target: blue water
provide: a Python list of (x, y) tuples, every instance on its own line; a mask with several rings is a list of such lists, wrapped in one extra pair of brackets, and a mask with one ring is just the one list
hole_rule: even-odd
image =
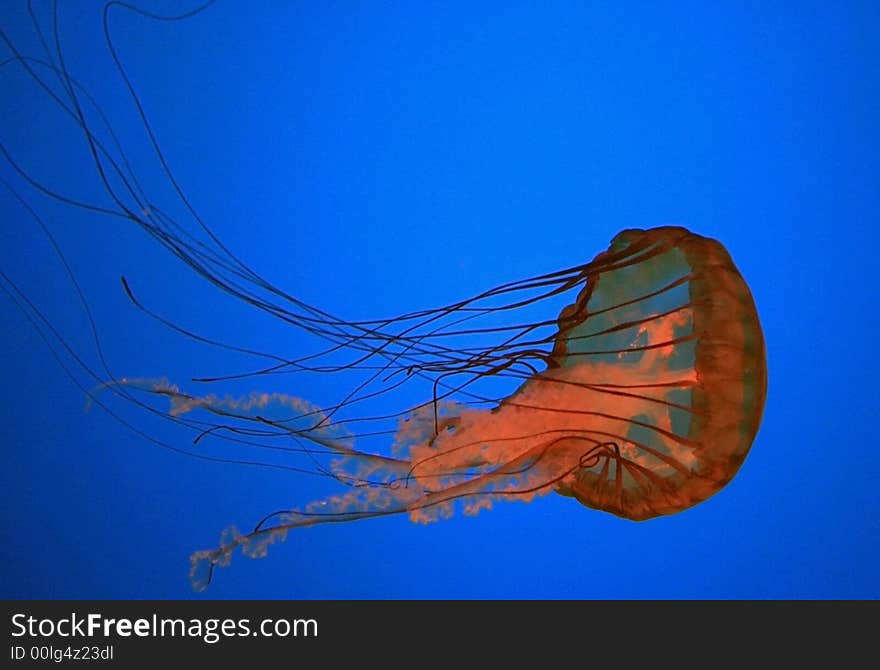
[[(158, 23), (118, 10), (110, 13), (111, 36), (167, 160), (187, 198), (228, 248), (288, 293), (349, 319), (389, 316), (470, 296), (492, 286), (588, 261), (622, 228), (682, 225), (725, 244), (752, 290), (765, 331), (770, 382), (763, 424), (741, 472), (721, 493), (685, 513), (635, 524), (554, 495), (426, 525), (399, 516), (302, 530), (258, 561), (237, 557), (204, 595), (217, 598), (878, 598), (880, 463), (875, 439), (877, 360), (876, 260), (880, 162), (880, 14), (875, 3), (678, 3), (658, 9), (638, 3), (246, 3), (221, 2), (186, 22)], [(207, 462), (155, 445), (149, 437), (191, 452), (209, 448), (161, 417), (167, 405), (151, 400), (155, 415), (102, 393), (118, 417), (93, 408), (7, 293), (0, 295), (3, 447), (0, 595), (7, 597), (193, 598), (187, 578), (189, 552), (211, 546), (230, 523), (246, 529), (268, 512), (305, 503), (335, 489), (330, 481), (293, 473)], [(315, 340), (221, 293), (125, 219), (87, 212), (44, 198), (1, 159), (0, 172), (54, 233), (92, 311), (101, 354), (78, 296), (51, 246), (14, 195), (0, 186), (0, 267), (93, 370), (101, 371), (101, 355), (115, 376), (166, 378), (196, 392), (192, 377), (238, 373), (258, 366), (253, 360), (176, 335), (134, 307), (118, 279), (123, 275), (144, 306), (205, 336), (290, 357), (316, 349)], [(66, 197), (110, 207), (81, 132), (14, 62), (0, 70), (0, 142), (29, 175)], [(61, 3), (56, 22), (66, 68), (103, 106), (150, 201), (195, 226), (165, 177), (103, 38), (100, 2)], [(256, 378), (220, 387), (218, 391), (281, 390), (326, 405), (352, 390), (351, 375)], [(23, 3), (2, 3), (0, 27), (24, 55), (44, 57)], [(96, 384), (55, 341), (59, 357), (87, 389)], [(37, 2), (36, 15), (53, 49), (50, 4)], [(35, 66), (57, 92), (62, 88), (49, 70)], [(182, 4), (149, 3), (156, 12)]]

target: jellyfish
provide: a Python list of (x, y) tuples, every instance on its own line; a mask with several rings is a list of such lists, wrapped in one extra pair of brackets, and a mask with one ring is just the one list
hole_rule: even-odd
[[(8, 276), (0, 272), (0, 286), (88, 383), (79, 383), (90, 403), (113, 412), (107, 394), (190, 431), (192, 446), (166, 442), (134, 428), (154, 444), (201, 459), (269, 467), (327, 478), (339, 487), (331, 496), (269, 512), (247, 532), (228, 527), (214, 548), (198, 551), (191, 556), (190, 577), (195, 589), (207, 588), (216, 567), (228, 565), (236, 552), (258, 558), (299, 528), (400, 514), (422, 524), (451, 516), (457, 509), (472, 515), (503, 501), (529, 502), (553, 492), (633, 522), (678, 513), (710, 498), (736, 476), (759, 430), (767, 388), (765, 345), (755, 304), (745, 281), (722, 243), (676, 226), (625, 230), (589, 262), (498, 286), (449, 304), (382, 318), (350, 320), (307, 302), (263, 277), (223, 243), (175, 178), (105, 26), (108, 47), (175, 202), (170, 207), (140, 179), (104, 110), (66, 67), (59, 45), (39, 59), (26, 55), (0, 30), (10, 55), (2, 67), (19, 67), (83, 135), (87, 159), (108, 198), (100, 203), (81, 201), (35, 179), (20, 159), (0, 143), (3, 159), (38, 196), (136, 227), (223, 294), (312, 337), (319, 345), (309, 352), (261, 352), (175, 322), (142, 300), (132, 282), (123, 277), (120, 285), (133, 307), (182, 337), (259, 361), (242, 374), (201, 376), (191, 383), (222, 389), (206, 393), (165, 378), (117, 376), (98, 351), (99, 365), (92, 368)], [(317, 405), (300, 389), (234, 395), (222, 392), (223, 382), (250, 380), (258, 390), (260, 379), (279, 374), (348, 375), (353, 379), (347, 393), (330, 404)], [(20, 190), (4, 182), (5, 188), (50, 241), (91, 321), (87, 303), (48, 225)], [(376, 398), (399, 400), (394, 410), (376, 413), (366, 410)], [(245, 456), (207, 455), (210, 443), (243, 450)], [(423, 394), (416, 403), (399, 399), (411, 387)], [(384, 449), (367, 449), (363, 442), (383, 442)], [(109, 9), (135, 11), (129, 6), (115, 4)]]
[[(558, 314), (552, 339), (522, 341), (523, 336), (541, 324), (518, 325), (502, 344), (474, 351), (429, 351), (426, 344), (444, 331), (436, 329), (420, 337), (399, 335), (387, 340), (374, 332), (381, 344), (403, 347), (394, 360), (409, 360), (410, 348), (422, 349), (421, 363), (409, 363), (403, 374), (465, 375), (469, 382), (443, 385), (448, 391), (402, 413), (394, 437), (394, 456), (360, 452), (347, 424), (301, 398), (282, 394), (255, 393), (242, 398), (190, 395), (165, 380), (129, 380), (121, 383), (169, 399), (172, 416), (201, 411), (223, 418), (215, 427), (242, 433), (286, 435), (309, 441), (335, 457), (330, 474), (348, 489), (304, 506), (269, 514), (248, 534), (229, 527), (215, 549), (196, 552), (191, 558), (191, 579), (196, 589), (208, 586), (214, 566), (227, 565), (236, 549), (253, 558), (265, 555), (269, 546), (297, 528), (404, 513), (417, 523), (449, 516), (458, 504), (469, 515), (502, 500), (527, 502), (554, 491), (586, 505), (636, 522), (679, 512), (710, 498), (734, 477), (746, 457), (760, 425), (767, 385), (765, 347), (759, 319), (750, 290), (722, 244), (677, 226), (620, 232), (607, 249), (583, 266), (502, 286), (466, 302), (417, 315), (423, 325), (449, 313), (460, 315), (496, 293), (520, 292), (539, 285), (560, 288), (578, 287), (576, 299)], [(463, 394), (474, 379), (514, 371), (523, 382), (508, 396), (486, 408), (443, 399), (452, 393)]]

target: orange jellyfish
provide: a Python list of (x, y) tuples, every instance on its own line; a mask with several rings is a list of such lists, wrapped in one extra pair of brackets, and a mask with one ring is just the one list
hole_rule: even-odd
[[(265, 555), (268, 546), (297, 528), (402, 513), (421, 523), (450, 515), (457, 504), (472, 514), (498, 500), (529, 500), (554, 491), (588, 506), (636, 521), (680, 512), (714, 495), (734, 477), (747, 455), (760, 425), (767, 388), (765, 344), (750, 290), (722, 244), (678, 227), (623, 231), (592, 262), (571, 269), (502, 286), (461, 303), (360, 327), (346, 345), (365, 352), (361, 361), (378, 354), (394, 361), (392, 376), (428, 375), (434, 382), (434, 398), (401, 414), (394, 436), (392, 456), (360, 452), (349, 421), (336, 419), (338, 407), (322, 410), (307, 401), (283, 394), (256, 394), (243, 398), (189, 395), (166, 381), (138, 380), (122, 384), (169, 398), (175, 418), (200, 410), (221, 418), (210, 430), (229, 430), (237, 435), (294, 437), (337, 457), (327, 472), (347, 488), (327, 499), (268, 515), (248, 534), (231, 528), (224, 532), (217, 548), (196, 552), (191, 559), (191, 580), (197, 590), (208, 586), (214, 567), (227, 565), (236, 549), (253, 558)], [(578, 297), (552, 321), (467, 330), (467, 319), (516, 310), (574, 289)], [(504, 374), (522, 379), (514, 393), (487, 406), (456, 402), (474, 381)], [(489, 346), (460, 349), (442, 345), (443, 328), (430, 329), (431, 323), (454, 314), (457, 334), (500, 334), (502, 339)], [(486, 300), (537, 290), (540, 295), (482, 308)], [(421, 329), (409, 326), (389, 336), (388, 325), (416, 321)], [(554, 326), (551, 337), (530, 337), (542, 324)], [(473, 392), (470, 400), (487, 400)]]

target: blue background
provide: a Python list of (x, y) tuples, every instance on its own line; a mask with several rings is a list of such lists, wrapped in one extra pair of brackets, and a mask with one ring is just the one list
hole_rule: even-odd
[[(420, 527), (397, 517), (302, 530), (257, 562), (239, 557), (217, 576), (206, 597), (379, 598), (513, 597), (596, 598), (876, 598), (880, 593), (878, 570), (880, 471), (877, 444), (877, 214), (880, 207), (880, 60), (878, 3), (488, 3), (246, 3), (222, 2), (187, 22), (159, 24), (121, 12), (111, 14), (112, 35), (177, 178), (204, 218), (250, 265), (294, 294), (348, 318), (389, 315), (465, 297), (494, 285), (590, 260), (622, 228), (677, 224), (723, 241), (752, 289), (765, 330), (770, 382), (763, 425), (739, 475), (716, 497), (683, 513), (636, 525), (555, 495)], [(11, 299), (0, 298), (3, 448), (0, 595), (8, 597), (192, 597), (186, 575), (190, 551), (212, 546), (229, 523), (246, 527), (271, 510), (307, 502), (333, 488), (320, 479), (203, 462), (155, 447), (100, 410), (84, 413), (84, 399)], [(289, 355), (306, 352), (315, 342), (230, 300), (185, 269), (132, 224), (52, 203), (24, 185), (4, 161), (0, 171), (51, 226), (90, 302), (107, 362), (118, 376), (188, 378), (245, 369), (246, 363), (171, 334), (132, 307), (117, 281), (123, 273), (143, 301), (175, 321), (216, 337)], [(0, 71), (0, 137), (15, 159), (45, 184), (83, 200), (106, 203), (82, 139), (73, 126), (14, 64)], [(102, 39), (100, 3), (61, 3), (58, 26), (67, 66), (102, 103), (148, 192), (176, 215), (183, 212), (163, 178)], [(48, 244), (10, 193), (0, 187), (0, 266), (92, 366), (98, 356), (83, 311)], [(325, 375), (298, 389), (296, 377), (236, 386), (234, 392), (269, 386), (325, 403), (348, 391), (350, 378)], [(25, 54), (41, 55), (23, 4), (3, 2), (0, 25)], [(117, 403), (119, 415), (154, 436), (188, 447), (189, 438), (154, 416)], [(50, 26), (45, 4), (37, 5), (43, 27)]]

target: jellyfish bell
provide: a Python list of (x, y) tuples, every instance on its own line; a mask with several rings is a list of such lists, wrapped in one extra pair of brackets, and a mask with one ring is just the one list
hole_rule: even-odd
[[(646, 231), (630, 230), (616, 236), (609, 250), (594, 259), (594, 272), (571, 311), (584, 317), (573, 325), (561, 328), (554, 353), (579, 381), (579, 403), (591, 407), (590, 429), (613, 439), (616, 449), (588, 467), (579, 468), (555, 489), (560, 493), (573, 496), (583, 504), (637, 521), (682, 511), (712, 496), (733, 478), (749, 451), (761, 422), (767, 387), (764, 337), (750, 290), (721, 243), (674, 227)], [(633, 352), (622, 351), (628, 339)]]
[[(337, 456), (332, 472), (347, 489), (329, 498), (267, 516), (249, 534), (228, 528), (217, 548), (193, 554), (190, 577), (198, 590), (208, 586), (215, 565), (227, 565), (236, 549), (256, 558), (295, 528), (403, 513), (420, 523), (451, 515), (456, 503), (472, 514), (499, 500), (529, 501), (552, 491), (573, 498), (587, 506), (635, 521), (683, 511), (715, 494), (733, 478), (747, 455), (760, 425), (767, 385), (763, 335), (751, 292), (722, 244), (677, 227), (622, 231), (593, 261), (565, 275), (564, 287), (579, 286), (577, 298), (558, 315), (556, 332), (544, 357), (545, 369), (533, 371), (512, 394), (487, 408), (435, 398), (404, 413), (394, 436), (394, 457), (361, 452), (343, 424), (303, 399), (281, 394), (255, 394), (241, 399), (186, 395), (167, 382), (141, 383), (141, 389), (168, 397), (176, 416), (201, 409), (244, 424), (257, 423), (309, 441)], [(512, 368), (533, 348), (517, 348), (493, 358), (489, 369), (483, 365), (489, 351), (505, 351), (497, 346), (469, 356), (470, 365), (480, 367), (479, 377)]]

